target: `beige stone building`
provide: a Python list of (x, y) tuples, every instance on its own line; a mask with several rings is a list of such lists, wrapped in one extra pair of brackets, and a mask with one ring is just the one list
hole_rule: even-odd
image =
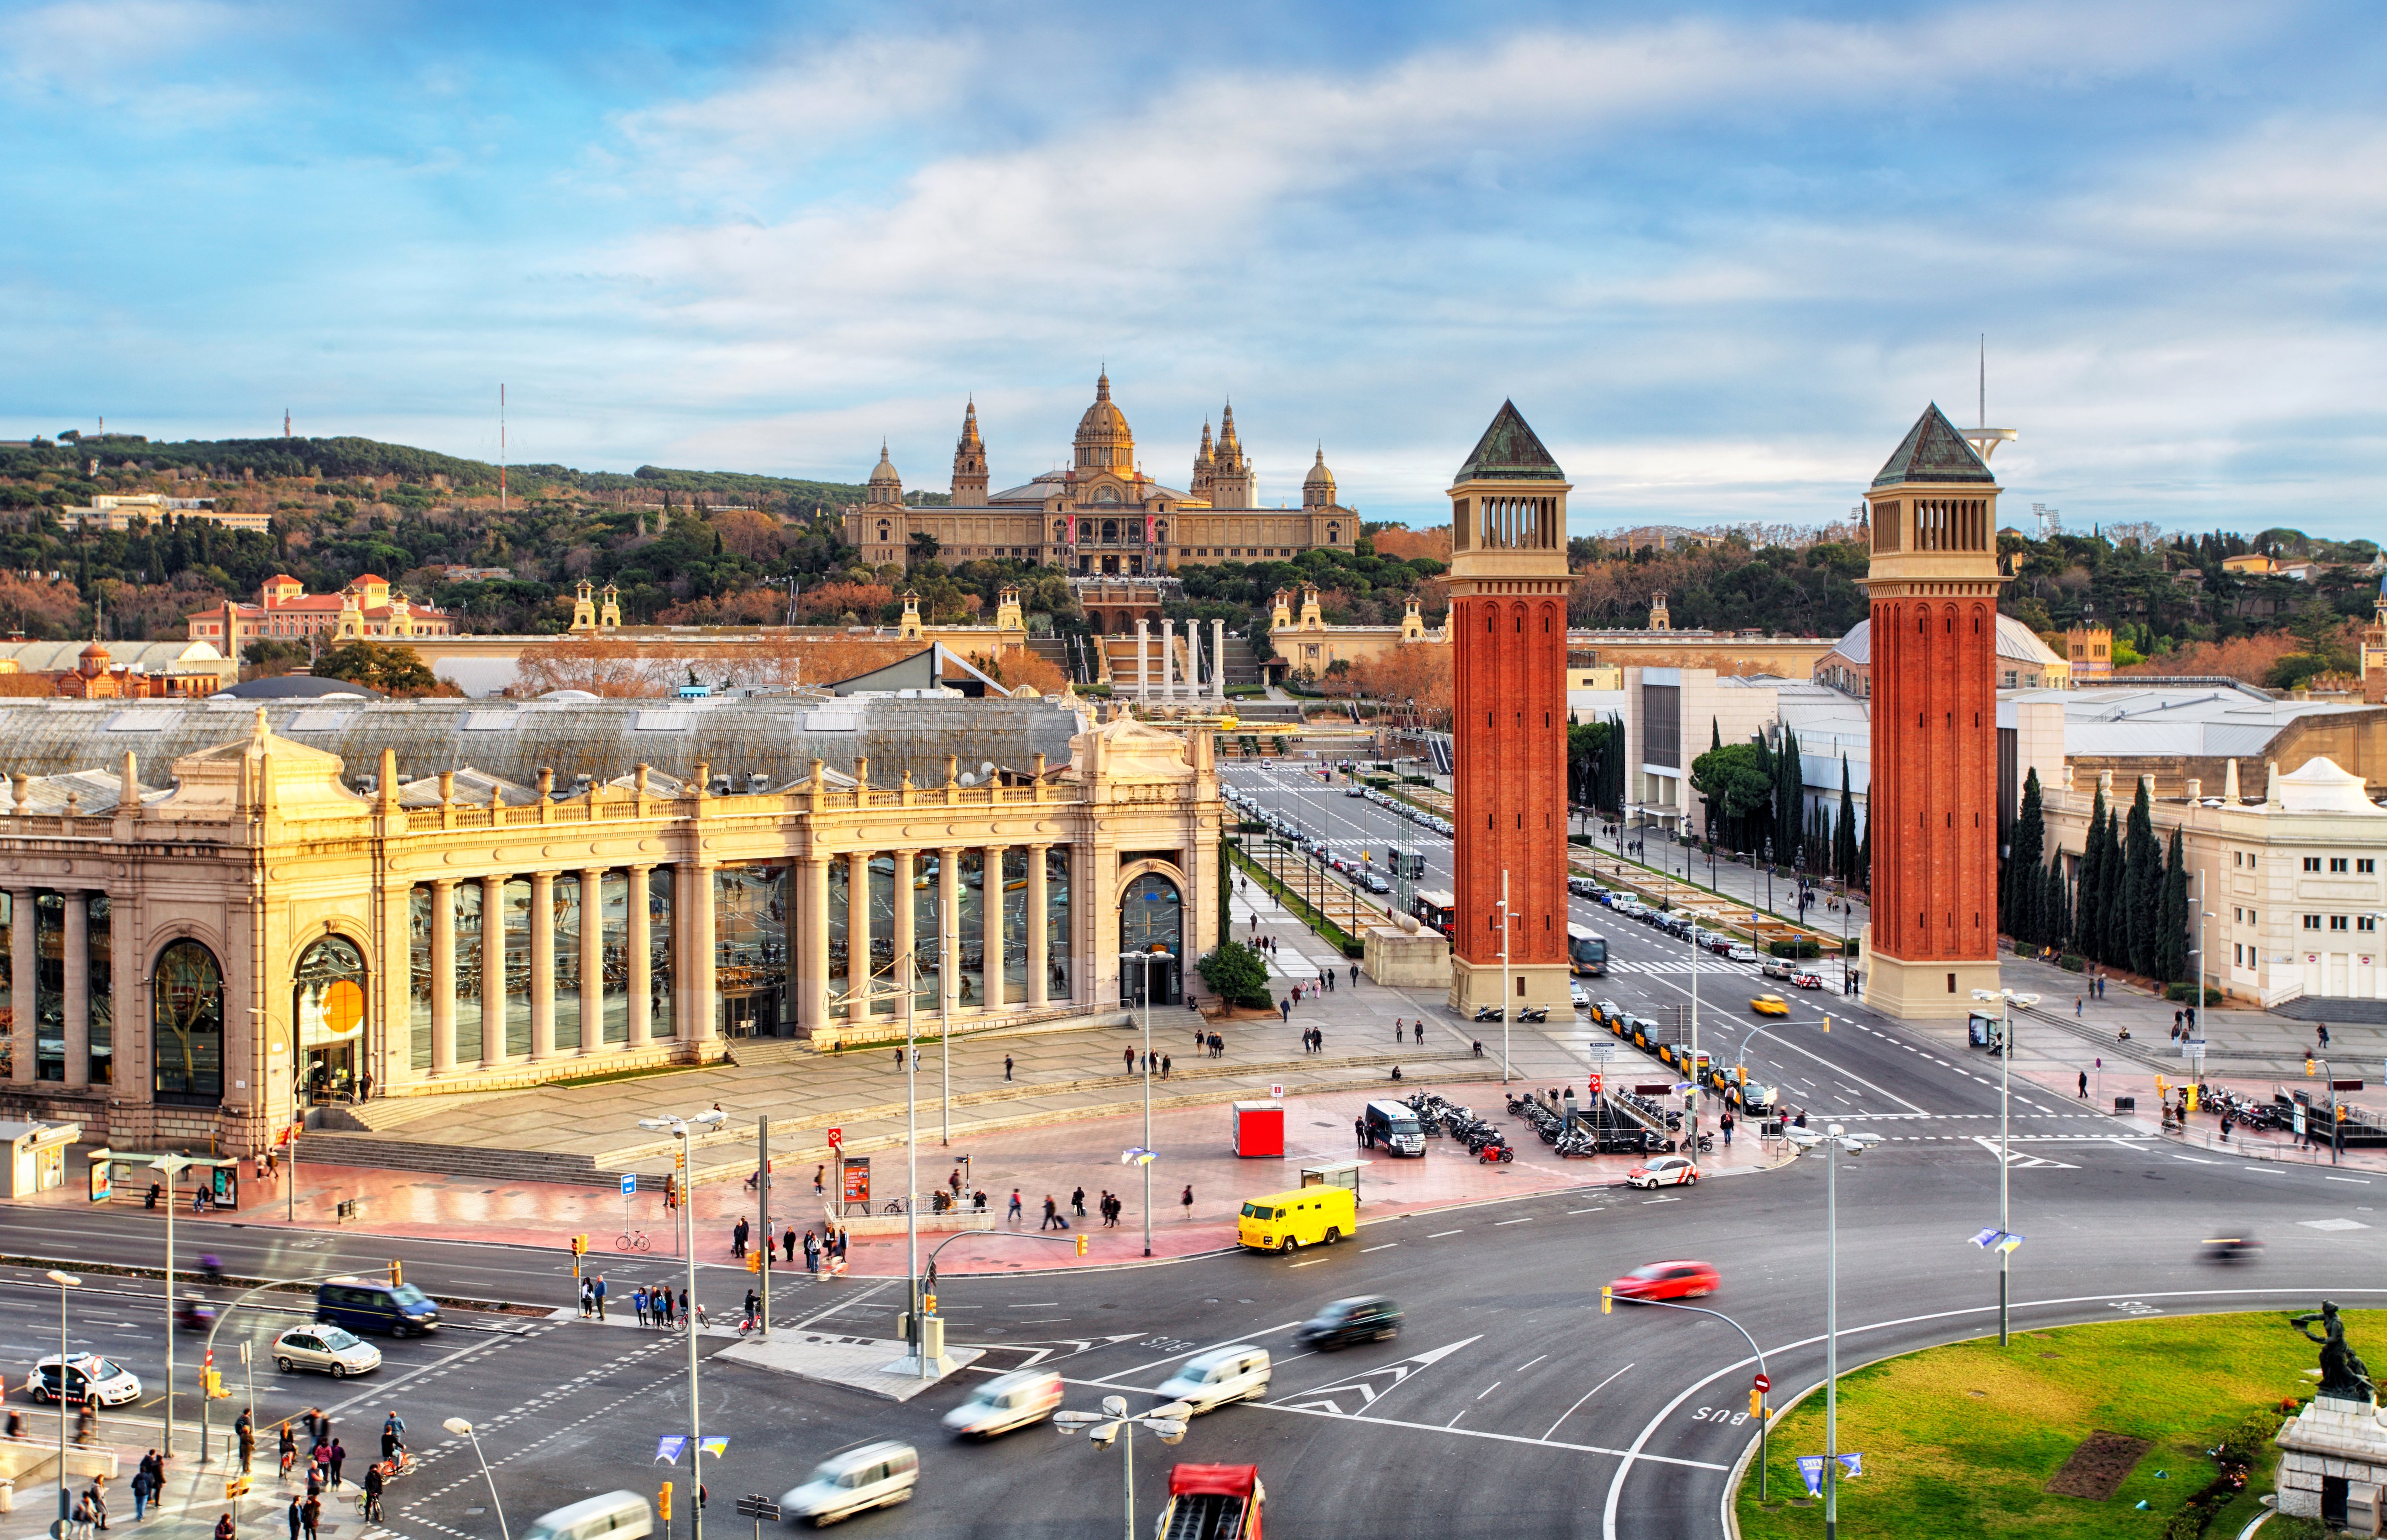
[(1288, 558), (1318, 546), (1348, 546), (1359, 536), (1358, 516), (1337, 502), (1334, 479), (1320, 450), (1305, 477), (1299, 507), (1259, 507), (1257, 474), (1240, 442), (1230, 404), (1215, 440), (1206, 421), (1186, 488), (1175, 489), (1148, 477), (1138, 457), (1132, 429), (1112, 396), (1106, 372), (1078, 427), (1068, 465), (1012, 487), (993, 491), (973, 401), (967, 408), (953, 461), (950, 507), (917, 507), (904, 502), (902, 479), (883, 443), (880, 460), (868, 477), (865, 502), (843, 510), (847, 538), (872, 565), (906, 562), (916, 536), (935, 539), (941, 559), (959, 562), (1005, 558), (1060, 569), (1075, 576), (1150, 576), (1194, 564)]
[(246, 1153), (276, 1136), (298, 1101), (440, 1094), (711, 1058), (750, 1035), (805, 1039), (815, 1049), (902, 1036), (906, 1009), (928, 1033), (1064, 1018), (1115, 1005), (1142, 986), (1121, 950), (1160, 951), (1155, 997), (1178, 1001), (1188, 964), (1216, 944), (1219, 800), (1209, 736), (1094, 720), (1059, 701), (861, 699), (531, 703), (494, 710), (450, 701), (17, 707), (6, 713), (17, 771), (0, 814), (0, 1097), (10, 1116), (71, 1119), (133, 1148), (170, 1140)]

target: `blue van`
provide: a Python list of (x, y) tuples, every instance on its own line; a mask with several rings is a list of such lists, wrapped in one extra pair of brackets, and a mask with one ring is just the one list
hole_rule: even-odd
[(318, 1291), (317, 1318), (357, 1332), (385, 1332), (400, 1338), (436, 1330), (439, 1320), (438, 1308), (422, 1291), (410, 1284), (392, 1285), (370, 1281), (323, 1282)]

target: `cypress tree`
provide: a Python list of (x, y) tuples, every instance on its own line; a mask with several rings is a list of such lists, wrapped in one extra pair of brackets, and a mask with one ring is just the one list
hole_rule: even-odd
[(2103, 871), (2108, 814), (2102, 784), (2097, 791), (2085, 839), (2074, 911), (2074, 931), (2077, 950), (2092, 961), (2104, 961), (2103, 942)]
[(2125, 842), (2126, 814), (2117, 804), (2109, 814), (2101, 873), (2100, 908), (2103, 933), (2104, 960), (2109, 966), (2128, 969), (2131, 967), (2127, 911), (2128, 892), (2128, 855)]
[(1860, 890), (1871, 895), (1871, 827), (1869, 818), (1858, 851), (1854, 873), (1855, 887)]
[(1795, 731), (1786, 724), (1783, 729), (1784, 747), (1777, 764), (1777, 826), (1781, 832), (1777, 839), (1778, 860), (1795, 870), (1800, 865), (1806, 829), (1802, 756)]
[(2062, 949), (2067, 946), (2071, 930), (2070, 905), (2063, 874), (2061, 852), (2052, 856), (2044, 871), (2043, 891), (2040, 905), (2040, 921), (2047, 944)]
[(2191, 915), (2181, 831), (2176, 827), (2171, 836), (2163, 884), (2163, 914), (2158, 978), (2166, 984), (2181, 980), (2190, 976), (2188, 923)]
[(2003, 926), (2017, 941), (2038, 943), (2044, 940), (2036, 915), (2038, 901), (2044, 885), (2041, 870), (2044, 839), (2042, 796), (2035, 766), (2027, 772), (2022, 792), (2019, 814), (2014, 824), (2006, 867)]
[(1842, 790), (1838, 819), (1834, 827), (1833, 856), (1834, 875), (1845, 885), (1853, 881), (1858, 857), (1855, 812), (1853, 806), (1849, 763), (1844, 752), (1843, 763)]
[(2153, 830), (2151, 803), (2145, 782), (2141, 777), (2128, 819), (2123, 856), (2124, 881), (2121, 905), (2123, 953), (2131, 970), (2146, 978), (2157, 977), (2156, 953), (2163, 918), (2163, 850)]

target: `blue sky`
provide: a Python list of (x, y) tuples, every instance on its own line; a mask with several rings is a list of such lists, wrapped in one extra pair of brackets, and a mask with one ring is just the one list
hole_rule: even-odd
[(860, 480), (885, 435), (909, 486), (944, 486), (964, 398), (975, 392), (998, 485), (1052, 467), (1106, 361), (1149, 473), (1181, 486), (1203, 418), (1231, 396), (1267, 500), (1293, 499), (1317, 443), (1363, 513), (1424, 523), (1446, 513), (1440, 490), (1503, 397), (1513, 397), (1572, 475), (1578, 533), (1649, 521), (1814, 523), (1842, 515), (1926, 400), (1974, 421), (1977, 338), (1989, 334), (1989, 418), (2022, 433), (1995, 461), (2017, 519), (2036, 500), (2089, 521), (2380, 535), (2387, 269), (2387, 31), (2363, 4), (1624, 6), (496, 6), (133, 0), (9, 6), (0, 37), (8, 219), (0, 229), (0, 436), (94, 424), (171, 438), (298, 432), (363, 435), (494, 459), (498, 384), (509, 386), (512, 459), (625, 470), (647, 462)]

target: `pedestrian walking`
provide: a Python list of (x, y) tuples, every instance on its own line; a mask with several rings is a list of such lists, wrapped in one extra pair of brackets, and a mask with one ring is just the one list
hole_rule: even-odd
[(1013, 1080), (1014, 1060), (1007, 1053), (1004, 1060), (1004, 1079), (1007, 1082)]
[(584, 1278), (579, 1284), (579, 1310), (582, 1319), (592, 1319), (594, 1311), (593, 1279)]
[(1023, 1207), (1021, 1193), (1016, 1186), (1010, 1197), (1005, 1219), (1016, 1222), (1020, 1219), (1023, 1214)]
[(1289, 995), (1281, 999), (1280, 1005), (1281, 1020), (1288, 1024), (1293, 1003)]
[(317, 1540), (322, 1512), (322, 1499), (320, 1495), (309, 1496), (302, 1508), (303, 1525), (307, 1540)]
[(249, 1411), (245, 1407), (236, 1419), (235, 1431), (239, 1445), (243, 1473), (246, 1473), (250, 1467), (255, 1446), (255, 1431)]
[(797, 1245), (797, 1231), (790, 1224), (785, 1231), (782, 1238), (785, 1265), (793, 1266)]
[(605, 1305), (608, 1290), (605, 1277), (600, 1270), (595, 1279), (593, 1290), (593, 1296), (597, 1319), (600, 1321), (605, 1320)]
[(1125, 1067), (1125, 1072), (1130, 1075), (1133, 1075), (1135, 1068), (1135, 1053), (1132, 1048), (1123, 1050), (1123, 1060)]
[(343, 1468), (346, 1453), (344, 1445), (335, 1438), (330, 1445), (327, 1459), (330, 1479), (329, 1484), (335, 1492), (343, 1483)]
[(819, 1258), (818, 1244), (813, 1231), (807, 1229), (802, 1235), (802, 1244), (807, 1270), (816, 1275), (819, 1269)]
[(304, 1506), (300, 1497), (295, 1493), (291, 1497), (286, 1512), (290, 1540), (299, 1540), (305, 1520)]
[(1423, 1024), (1422, 1019), (1419, 1018), (1412, 1023), (1413, 1035), (1413, 1044), (1421, 1046), (1423, 1035)]
[(2089, 1078), (2085, 1070), (2078, 1073), (2078, 1097), (2084, 1099), (2088, 1096), (2089, 1089)]
[(650, 1298), (651, 1306), (658, 1312), (658, 1325), (667, 1330), (674, 1324), (673, 1295), (669, 1287), (658, 1287)]
[(2325, 1022), (2317, 1025), (2317, 1037), (2318, 1047), (2325, 1050), (2330, 1046), (2330, 1040), (2328, 1028)]
[(895, 1067), (900, 1070), (903, 1067), (904, 1055), (903, 1048), (899, 1047), (893, 1051)]
[(1165, 1080), (1169, 1077), (1172, 1066), (1171, 1056), (1164, 1053), (1161, 1059), (1161, 1078)]
[(1350, 965), (1350, 981), (1354, 988), (1359, 982), (1360, 968), (1358, 964), (1354, 963)]
[(1193, 1187), (1189, 1182), (1183, 1189), (1180, 1201), (1183, 1218), (1190, 1219), (1194, 1199)]
[(825, 1196), (825, 1165), (816, 1166), (815, 1175), (814, 1182), (816, 1199)]
[(1395, 1021), (1394, 1041), (1397, 1044), (1404, 1041), (1407, 1029), (1406, 1018), (1396, 1016)]
[(646, 1287), (641, 1283), (634, 1288), (632, 1298), (637, 1325), (641, 1328), (649, 1326), (649, 1296)]
[(740, 1216), (733, 1228), (731, 1248), (733, 1259), (743, 1260), (751, 1231), (747, 1219)]
[(1086, 1217), (1085, 1195), (1081, 1185), (1075, 1187), (1070, 1197), (1071, 1206), (1077, 1218), (1082, 1218)]
[(1040, 1228), (1040, 1231), (1055, 1228), (1055, 1222), (1057, 1217), (1056, 1203), (1050, 1193), (1043, 1198), (1043, 1217)]
[(148, 1461), (145, 1458), (132, 1479), (130, 1486), (135, 1504), (135, 1523), (143, 1521), (149, 1497), (151, 1479)]
[(233, 1515), (228, 1511), (220, 1516), (214, 1530), (214, 1540), (236, 1540), (237, 1530)]
[(1733, 1113), (1727, 1107), (1722, 1114), (1720, 1121), (1724, 1147), (1728, 1149), (1731, 1145), (1736, 1120)]
[(2083, 997), (2076, 995), (2076, 1018), (2083, 1016)]

